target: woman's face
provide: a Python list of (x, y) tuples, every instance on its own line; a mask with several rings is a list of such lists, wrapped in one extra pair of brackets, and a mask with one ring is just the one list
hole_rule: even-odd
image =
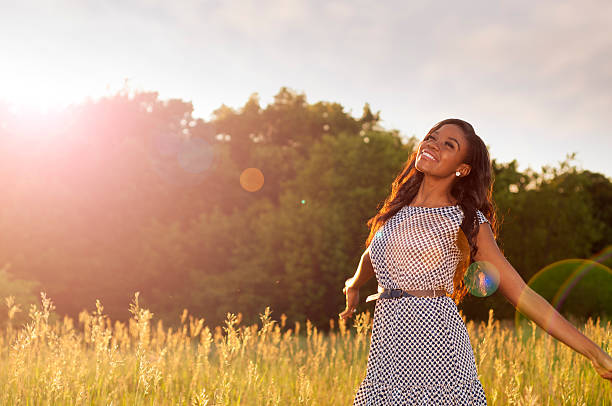
[(415, 164), (416, 169), (426, 174), (444, 178), (449, 176), (456, 177), (455, 172), (459, 171), (462, 177), (467, 175), (470, 170), (470, 166), (464, 163), (468, 150), (469, 145), (460, 127), (454, 124), (444, 124), (437, 130), (433, 132), (418, 144), (418, 152)]

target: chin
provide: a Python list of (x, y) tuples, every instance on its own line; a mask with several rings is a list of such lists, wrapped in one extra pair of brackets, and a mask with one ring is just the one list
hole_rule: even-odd
[(431, 170), (425, 165), (424, 166), (419, 163), (415, 163), (415, 169), (425, 174), (432, 174)]
[(435, 172), (428, 168), (423, 168), (415, 166), (415, 169), (424, 174), (425, 175), (437, 178), (442, 178), (446, 177), (444, 175), (437, 172)]

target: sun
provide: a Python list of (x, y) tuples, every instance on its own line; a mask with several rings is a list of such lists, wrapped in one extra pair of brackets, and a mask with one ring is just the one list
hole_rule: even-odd
[(120, 88), (119, 82), (112, 84), (101, 80), (92, 82), (76, 75), (72, 72), (65, 72), (58, 75), (58, 72), (36, 71), (24, 68), (24, 72), (7, 72), (0, 76), (0, 87), (2, 91), (0, 98), (0, 103), (8, 107), (12, 113), (25, 112), (36, 112), (44, 114), (49, 114), (61, 111), (70, 105), (76, 105), (84, 102), (88, 99), (95, 99), (109, 95), (111, 88)]
[(78, 95), (76, 90), (67, 89), (62, 87), (61, 85), (50, 80), (45, 81), (43, 77), (22, 77), (9, 78), (5, 77), (1, 80), (0, 85), (3, 90), (0, 101), (9, 108), (12, 113), (34, 112), (45, 113), (61, 110), (71, 103)]

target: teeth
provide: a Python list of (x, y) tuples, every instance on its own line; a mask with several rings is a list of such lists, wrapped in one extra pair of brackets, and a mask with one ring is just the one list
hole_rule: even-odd
[(422, 155), (424, 155), (433, 160), (435, 160), (435, 159), (430, 153), (426, 152), (422, 152)]

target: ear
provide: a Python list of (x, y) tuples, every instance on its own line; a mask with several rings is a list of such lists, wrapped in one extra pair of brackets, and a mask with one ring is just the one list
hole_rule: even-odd
[(469, 164), (461, 163), (456, 170), (457, 171), (461, 172), (462, 176), (466, 176), (470, 173), (471, 169), (471, 167)]

